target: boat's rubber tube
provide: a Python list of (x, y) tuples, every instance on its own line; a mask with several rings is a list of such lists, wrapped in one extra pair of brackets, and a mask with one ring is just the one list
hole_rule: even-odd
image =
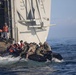
[(40, 62), (44, 62), (48, 60), (44, 57), (39, 55), (33, 54), (29, 56), (29, 59), (32, 60)]
[[(29, 59), (34, 61), (43, 62), (47, 61), (47, 59), (51, 61), (53, 57), (54, 58), (55, 58), (59, 60), (62, 60), (63, 58), (59, 53), (55, 53), (51, 51), (48, 51), (48, 52), (43, 55), (45, 56), (36, 55), (38, 54), (33, 54), (28, 57)], [(12, 55), (14, 57), (18, 57), (19, 55), (20, 54), (13, 52), (15, 53), (6, 53), (1, 56), (3, 56)], [(20, 57), (25, 58), (26, 58), (26, 54), (25, 54)]]
[(49, 60), (51, 61), (52, 59), (52, 51), (46, 51), (48, 52), (44, 54), (44, 57)]

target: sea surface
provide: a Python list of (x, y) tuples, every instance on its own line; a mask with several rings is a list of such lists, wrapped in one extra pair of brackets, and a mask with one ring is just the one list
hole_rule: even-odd
[(52, 48), (52, 51), (55, 52), (60, 53), (62, 56), (64, 60), (63, 62), (56, 62), (58, 61), (54, 62), (56, 61), (50, 62), (42, 62), (44, 63), (32, 61), (30, 60), (26, 61), (25, 59), (19, 60), (19, 56), (18, 58), (11, 58), (11, 56), (7, 57), (0, 57), (0, 75), (76, 75), (76, 39), (72, 39), (74, 38), (70, 39), (51, 39), (47, 40), (47, 41)]

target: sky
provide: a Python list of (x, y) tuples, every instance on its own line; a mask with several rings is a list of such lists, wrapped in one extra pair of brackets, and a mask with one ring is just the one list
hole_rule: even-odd
[(49, 39), (54, 38), (76, 38), (76, 0), (50, 0), (52, 1), (51, 4), (51, 24), (57, 24), (55, 25), (50, 27), (49, 36), (48, 37)]

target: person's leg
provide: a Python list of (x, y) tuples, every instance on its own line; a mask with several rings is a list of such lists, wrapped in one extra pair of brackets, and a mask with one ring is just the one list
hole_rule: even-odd
[(7, 32), (4, 33), (6, 39), (8, 39)]
[(4, 34), (4, 32), (1, 32), (1, 38), (3, 38)]
[(28, 54), (27, 52), (26, 59), (28, 59), (29, 55), (32, 55), (33, 53), (34, 52), (29, 52)]

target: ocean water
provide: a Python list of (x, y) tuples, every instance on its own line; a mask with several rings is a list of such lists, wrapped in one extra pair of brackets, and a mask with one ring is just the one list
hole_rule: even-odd
[(64, 60), (63, 62), (45, 62), (41, 63), (43, 62), (39, 62), (31, 61), (32, 60), (27, 61), (24, 59), (18, 60), (21, 58), (17, 57), (19, 58), (11, 58), (11, 56), (7, 57), (0, 57), (0, 75), (76, 75), (76, 39), (66, 39), (68, 40), (64, 39), (50, 39), (52, 40), (47, 40), (47, 41), (52, 48), (52, 51), (55, 52), (60, 53), (62, 56)]

